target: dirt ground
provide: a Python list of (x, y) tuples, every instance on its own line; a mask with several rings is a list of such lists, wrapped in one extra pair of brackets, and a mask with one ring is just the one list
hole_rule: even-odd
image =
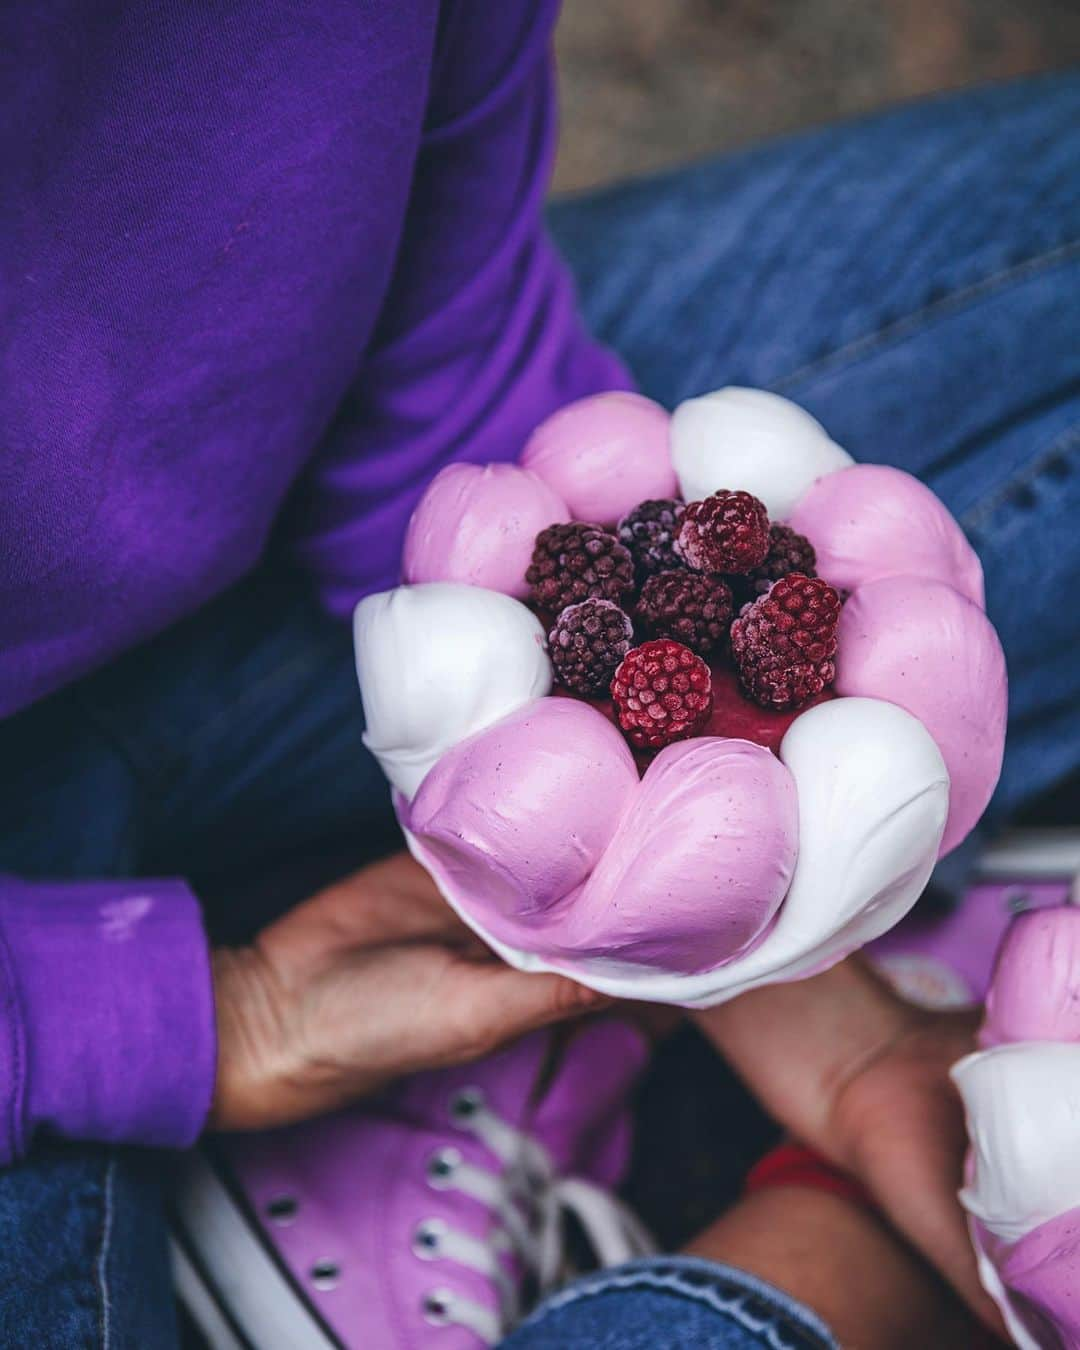
[(1080, 3), (1076, 0), (566, 0), (558, 31), (563, 127), (555, 188), (570, 191), (728, 148), (802, 126), (848, 116), (923, 94), (1080, 63)]

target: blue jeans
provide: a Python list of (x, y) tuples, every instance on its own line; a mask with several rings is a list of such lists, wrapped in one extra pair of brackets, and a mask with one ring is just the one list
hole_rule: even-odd
[[(855, 456), (897, 464), (924, 476), (960, 517), (985, 563), (991, 614), (1006, 645), (1012, 681), (1010, 737), (995, 814), (1011, 813), (1080, 768), (1080, 609), (1070, 588), (1080, 569), (1080, 76), (1059, 76), (933, 101), (558, 205), (551, 226), (575, 270), (589, 323), (628, 358), (644, 390), (667, 404), (727, 382), (770, 386), (806, 405)], [(212, 931), (230, 938), (265, 920), (290, 891), (244, 888), (247, 874), (325, 855), (326, 842), (348, 838), (359, 850), (382, 851), (393, 837), (384, 784), (360, 741), (361, 722), (348, 634), (317, 615), (299, 583), (269, 568), (145, 648), (0, 726), (0, 869), (31, 876), (183, 872), (201, 886)], [(0, 1174), (0, 1344), (151, 1350), (176, 1346), (158, 1186), (160, 1159), (133, 1151), (42, 1144), (23, 1165)], [(510, 1338), (514, 1350), (545, 1346), (772, 1346), (824, 1343), (814, 1321), (776, 1293), (711, 1267), (663, 1260), (639, 1275), (606, 1276), (562, 1295)]]
[(504, 1350), (652, 1350), (805, 1350), (839, 1350), (837, 1341), (814, 1313), (776, 1288), (747, 1273), (709, 1261), (683, 1256), (646, 1259), (581, 1279), (544, 1302), (503, 1344)]

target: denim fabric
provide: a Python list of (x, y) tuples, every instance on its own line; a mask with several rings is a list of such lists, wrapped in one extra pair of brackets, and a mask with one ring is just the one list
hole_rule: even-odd
[[(728, 381), (770, 386), (804, 403), (855, 456), (898, 464), (923, 475), (959, 515), (985, 562), (990, 612), (1004, 639), (1012, 676), (1011, 732), (996, 813), (1012, 812), (1080, 764), (1080, 611), (1068, 589), (1080, 566), (1080, 76), (1064, 75), (916, 105), (867, 121), (811, 134), (557, 206), (551, 224), (575, 271), (589, 323), (629, 360), (643, 389), (668, 403)], [(384, 849), (393, 829), (384, 782), (360, 741), (362, 727), (348, 632), (320, 616), (298, 584), (268, 569), (138, 652), (0, 726), (0, 869), (27, 876), (163, 874), (218, 878), (208, 920), (218, 933), (241, 933), (285, 900), (244, 883), (252, 870), (279, 872), (282, 855), (322, 856), (326, 841), (348, 837), (358, 853)], [(152, 1157), (119, 1150), (43, 1148), (0, 1177), (0, 1345), (158, 1349), (176, 1345), (155, 1173)], [(630, 1347), (648, 1307), (695, 1318), (686, 1345), (773, 1344), (706, 1298), (652, 1288), (648, 1277), (627, 1291), (559, 1302), (518, 1337), (554, 1318), (610, 1316), (606, 1341), (558, 1334), (548, 1344)]]
[(763, 1350), (836, 1350), (838, 1343), (816, 1315), (781, 1291), (751, 1275), (725, 1265), (688, 1257), (657, 1257), (628, 1264), (578, 1281), (550, 1298), (502, 1344), (504, 1350), (565, 1350), (569, 1347), (587, 1347), (591, 1350)]

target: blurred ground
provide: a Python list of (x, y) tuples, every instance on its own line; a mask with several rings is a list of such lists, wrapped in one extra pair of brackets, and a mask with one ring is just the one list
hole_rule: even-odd
[(1080, 63), (1080, 4), (1075, 0), (565, 0), (558, 32), (563, 127), (555, 187), (562, 190), (583, 188), (807, 125), (843, 117), (923, 94)]

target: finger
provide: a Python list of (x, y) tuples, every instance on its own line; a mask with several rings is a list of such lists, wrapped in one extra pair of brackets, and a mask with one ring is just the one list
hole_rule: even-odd
[(466, 940), (472, 933), (443, 898), (424, 870), (404, 854), (347, 876), (301, 903), (274, 926), (287, 927), (292, 938), (300, 929), (321, 946), (347, 946), (413, 940)]
[(956, 1162), (962, 1151), (962, 1140), (949, 1139), (951, 1121), (941, 1119), (933, 1136), (919, 1141), (926, 1170), (922, 1177), (914, 1177), (894, 1165), (895, 1159), (885, 1157), (875, 1161), (866, 1177), (872, 1193), (894, 1224), (951, 1285), (975, 1314), (999, 1336), (1005, 1332), (1000, 1314), (981, 1284), (966, 1218), (956, 1196), (960, 1184)]
[(462, 1058), (473, 1058), (530, 1031), (610, 1005), (614, 1000), (563, 976), (549, 973), (525, 973), (500, 963), (480, 965), (462, 963), (458, 970), (447, 1022), (458, 1043), (458, 1050)]
[(979, 1280), (975, 1258), (966, 1222), (959, 1214), (954, 1196), (939, 1203), (929, 1202), (925, 1197), (920, 1213), (911, 1213), (900, 1226), (905, 1235), (932, 1265), (936, 1267), (981, 1321), (1000, 1336), (1005, 1333), (1000, 1314)]

